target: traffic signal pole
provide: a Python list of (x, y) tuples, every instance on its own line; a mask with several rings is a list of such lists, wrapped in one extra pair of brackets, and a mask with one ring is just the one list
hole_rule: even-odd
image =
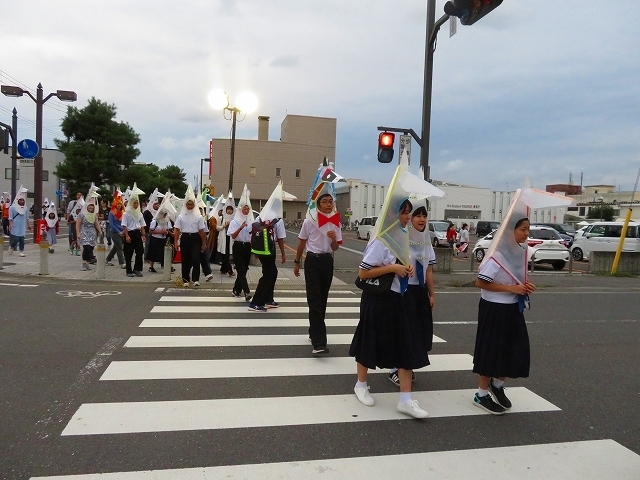
[(436, 24), (435, 20), (436, 0), (428, 0), (427, 7), (427, 17), (426, 34), (425, 57), (423, 99), (423, 109), (421, 138), (422, 142), (420, 158), (420, 164), (423, 170), (425, 180), (430, 180), (429, 153), (432, 93), (433, 73), (433, 59), (437, 34), (441, 26), (449, 19), (449, 15), (446, 14), (439, 19)]

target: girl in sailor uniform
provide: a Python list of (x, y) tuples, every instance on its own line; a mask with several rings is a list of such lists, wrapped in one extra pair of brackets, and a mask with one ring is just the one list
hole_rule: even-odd
[[(412, 370), (428, 365), (428, 356), (424, 343), (424, 338), (413, 337), (418, 319), (409, 314), (413, 310), (407, 307), (407, 302), (413, 303), (411, 295), (406, 295), (408, 279), (414, 275), (414, 267), (400, 264), (392, 253), (378, 238), (374, 238), (366, 247), (359, 269), (360, 279), (372, 278), (392, 272), (396, 274), (389, 292), (376, 296), (363, 290), (360, 307), (360, 319), (349, 350), (349, 355), (355, 357), (357, 364), (357, 381), (354, 391), (359, 401), (366, 406), (373, 406), (375, 402), (369, 391), (367, 380), (368, 369), (399, 367), (401, 395), (397, 407), (400, 411), (416, 418), (425, 418), (429, 414), (419, 407), (417, 401), (411, 399), (411, 384)], [(412, 203), (405, 198), (398, 209), (399, 228), (405, 229), (411, 217)]]

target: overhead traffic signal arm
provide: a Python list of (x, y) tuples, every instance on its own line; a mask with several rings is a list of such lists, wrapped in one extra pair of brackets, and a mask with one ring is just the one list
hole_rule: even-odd
[(462, 25), (471, 25), (473, 24), (499, 6), (503, 0), (452, 0), (446, 2), (444, 6), (445, 13), (459, 18)]

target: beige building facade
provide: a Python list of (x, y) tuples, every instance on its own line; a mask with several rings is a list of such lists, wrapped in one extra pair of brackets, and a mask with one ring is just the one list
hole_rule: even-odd
[[(250, 190), (251, 201), (253, 209), (259, 211), (281, 179), (285, 191), (295, 196), (297, 200), (284, 203), (284, 218), (289, 221), (306, 218), (306, 201), (318, 168), (326, 157), (329, 162), (335, 163), (337, 119), (333, 118), (292, 115), (287, 115), (281, 125), (280, 139), (276, 141), (268, 140), (269, 117), (258, 116), (258, 140), (235, 139), (233, 194), (237, 202), (245, 182)], [(228, 193), (231, 150), (231, 141), (227, 138), (212, 139), (213, 146), (211, 172), (208, 183), (213, 186), (215, 196)]]

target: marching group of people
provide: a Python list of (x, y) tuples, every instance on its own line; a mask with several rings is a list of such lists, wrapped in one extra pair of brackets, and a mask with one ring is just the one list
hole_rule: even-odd
[[(212, 277), (210, 262), (213, 255), (219, 255), (220, 273), (237, 277), (230, 294), (249, 302), (248, 309), (254, 312), (266, 312), (280, 305), (273, 299), (277, 275), (276, 256), (279, 248), (281, 263), (285, 262), (282, 186), (280, 182), (256, 219), (253, 213), (246, 184), (237, 206), (230, 191), (227, 199), (219, 198), (212, 207), (196, 196), (189, 185), (183, 200), (168, 192), (164, 195), (154, 191), (142, 212), (139, 195), (145, 194), (135, 186), (123, 194), (117, 191), (109, 212), (97, 202), (98, 193), (92, 187), (86, 201), (80, 193), (67, 210), (67, 220), (70, 224), (69, 251), (76, 254), (82, 248), (82, 270), (89, 270), (97, 237), (106, 234), (113, 245), (105, 260), (109, 266), (115, 257), (128, 276), (142, 276), (143, 257), (149, 264), (149, 272), (155, 272), (156, 263), (164, 267), (164, 248), (167, 242), (179, 247), (181, 254), (181, 280), (184, 286), (198, 286), (201, 266), (207, 281)], [(435, 300), (433, 266), (436, 260), (427, 225), (427, 196), (444, 194), (439, 189), (409, 173), (406, 165), (400, 164), (391, 184), (374, 232), (363, 253), (356, 283), (362, 290), (359, 320), (348, 353), (355, 358), (357, 381), (353, 389), (358, 401), (367, 406), (376, 404), (367, 381), (368, 369), (389, 369), (389, 379), (401, 389), (397, 410), (415, 418), (426, 418), (428, 414), (411, 395), (414, 371), (429, 365), (433, 339), (433, 311)], [(475, 285), (481, 289), (473, 368), (478, 377), (478, 388), (472, 404), (494, 415), (503, 415), (512, 405), (503, 388), (507, 378), (529, 377), (530, 364), (529, 340), (523, 313), (535, 286), (527, 279), (526, 244), (529, 227), (528, 213), (531, 201), (537, 194), (528, 190), (516, 192), (512, 205), (480, 267)], [(335, 183), (341, 179), (329, 165), (322, 165), (309, 195), (307, 215), (300, 231), (294, 261), (294, 275), (299, 276), (303, 257), (306, 294), (309, 311), (309, 337), (314, 357), (329, 354), (325, 318), (328, 298), (333, 277), (333, 254), (342, 244), (340, 217), (335, 204)], [(10, 251), (24, 249), (24, 232), (29, 226), (25, 214), (24, 198), (17, 197), (7, 212), (11, 241)], [(261, 262), (262, 276), (252, 297), (246, 277), (252, 252)], [(465, 223), (459, 233), (447, 234), (453, 245), (458, 238), (462, 254), (469, 238)], [(406, 185), (412, 185), (413, 191), (405, 191)], [(7, 201), (3, 197), (3, 218)], [(230, 254), (234, 259), (235, 271), (230, 262)]]

